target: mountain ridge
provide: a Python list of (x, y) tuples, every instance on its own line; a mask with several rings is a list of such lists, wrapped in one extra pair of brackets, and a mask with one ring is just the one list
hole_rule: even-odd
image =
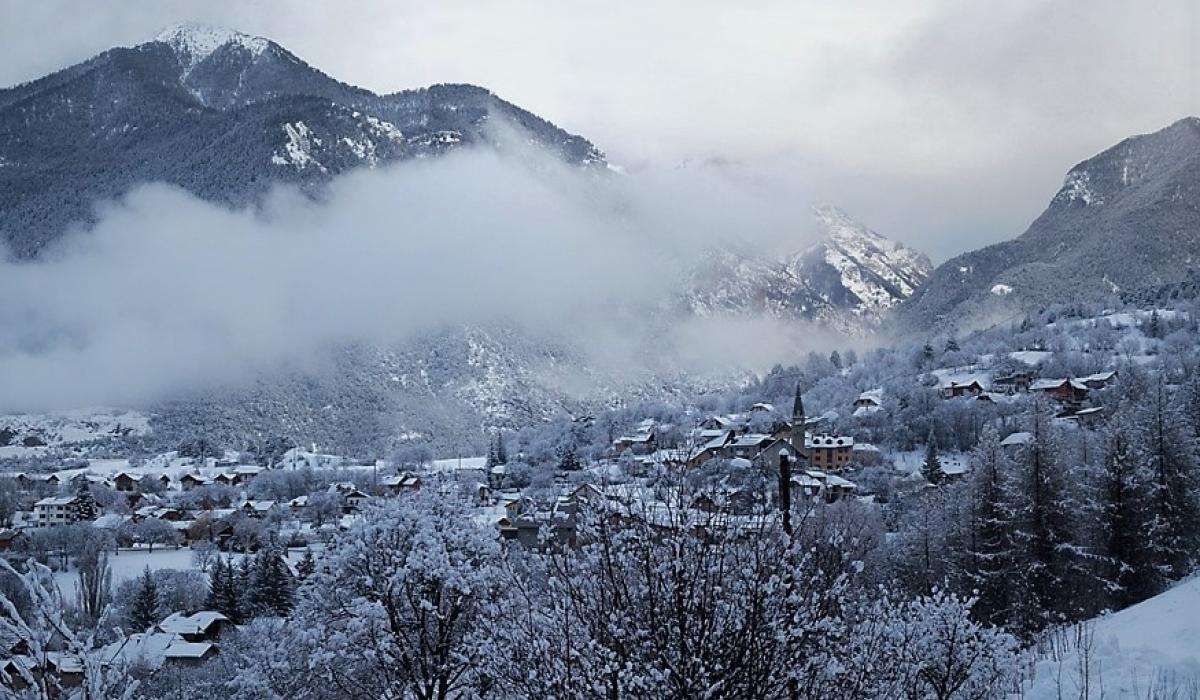
[(502, 146), (489, 122), (493, 117), (510, 123), (538, 147), (574, 166), (606, 168), (605, 155), (593, 144), (475, 85), (441, 84), (380, 95), (336, 81), (272, 41), (227, 30), (189, 28), (168, 28), (155, 39), (132, 47), (116, 47), (44, 77), (0, 91), (0, 237), (18, 258), (33, 258), (74, 224), (94, 222), (94, 202), (119, 197), (142, 182), (160, 181), (174, 184), (206, 200), (237, 206), (253, 203), (275, 183), (294, 184), (313, 192), (334, 176), (357, 166), (433, 156), (466, 145)]
[(1088, 300), (1186, 281), (1200, 254), (1200, 118), (1187, 117), (1155, 132), (1132, 136), (1071, 167), (1045, 209), (1019, 237), (954, 257), (934, 270), (929, 280), (898, 310), (899, 327), (918, 330), (937, 327), (967, 329), (1003, 322), (1050, 303)]

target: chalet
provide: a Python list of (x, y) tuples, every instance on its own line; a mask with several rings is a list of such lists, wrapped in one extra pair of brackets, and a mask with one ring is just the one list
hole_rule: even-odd
[(1015, 372), (1015, 373), (995, 378), (992, 382), (992, 390), (997, 393), (1008, 394), (1024, 393), (1028, 392), (1033, 380), (1033, 375), (1029, 372)]
[(1030, 385), (1030, 392), (1037, 392), (1042, 394), (1062, 403), (1071, 404), (1076, 404), (1084, 400), (1087, 396), (1089, 386), (1078, 380), (1063, 378), (1061, 379), (1038, 379)]
[(701, 466), (709, 460), (720, 455), (726, 446), (732, 442), (735, 436), (732, 431), (716, 430), (704, 430), (697, 433), (704, 441), (686, 458), (686, 466), (693, 468)]
[(819, 470), (805, 470), (793, 475), (791, 482), (793, 494), (809, 499), (822, 498), (830, 503), (853, 495), (857, 489), (857, 485), (847, 479)]
[(343, 501), (343, 509), (344, 513), (349, 514), (356, 511), (369, 499), (369, 495), (359, 489), (351, 482), (343, 482), (330, 485), (329, 490), (331, 493), (335, 493), (341, 496)]
[(874, 390), (864, 391), (858, 396), (853, 403), (853, 407), (856, 415), (860, 415), (860, 409), (865, 413), (874, 412), (882, 407), (882, 389), (872, 389)]
[(1061, 413), (1056, 417), (1070, 420), (1082, 425), (1092, 425), (1096, 423), (1104, 417), (1104, 411), (1103, 407), (1088, 407), (1090, 408), (1072, 409), (1069, 408)]
[(1009, 451), (1014, 451), (1019, 449), (1034, 442), (1034, 437), (1032, 433), (1023, 431), (1012, 433), (1004, 438), (1000, 443), (1001, 447)]
[(422, 480), (419, 476), (408, 473), (385, 477), (380, 482), (382, 486), (388, 490), (391, 494), (396, 495), (407, 491), (412, 492), (419, 491), (422, 485)]
[(187, 616), (180, 612), (173, 613), (163, 620), (157, 627), (160, 632), (178, 635), (189, 642), (215, 641), (226, 628), (231, 624), (229, 618), (217, 611), (200, 611)]
[(236, 475), (228, 472), (220, 472), (213, 477), (213, 481), (216, 483), (227, 486), (233, 486), (237, 484), (237, 479)]
[(272, 500), (244, 500), (238, 507), (241, 511), (254, 518), (261, 518), (271, 514), (278, 510), (276, 501)]
[(139, 491), (140, 477), (123, 471), (116, 474), (112, 480), (115, 490), (129, 493)]
[(805, 444), (809, 465), (814, 469), (830, 471), (841, 471), (848, 467), (852, 462), (854, 447), (854, 437), (823, 434), (815, 434), (807, 437)]
[(190, 473), (182, 475), (179, 480), (182, 489), (186, 491), (212, 484), (213, 480), (206, 476), (195, 473)]
[(206, 641), (191, 642), (178, 634), (159, 631), (151, 631), (132, 634), (104, 648), (101, 653), (107, 659), (150, 669), (159, 669), (165, 665), (178, 666), (197, 666), (218, 654), (217, 644)]
[(719, 455), (727, 459), (742, 458), (756, 460), (773, 444), (780, 441), (767, 434), (750, 433), (740, 436), (725, 445)]
[(613, 442), (613, 449), (618, 454), (629, 450), (636, 454), (646, 454), (656, 450), (656, 436), (654, 423), (643, 421), (633, 434), (618, 437)]
[(978, 396), (988, 390), (977, 378), (962, 382), (952, 381), (939, 387), (939, 392), (942, 397), (946, 399), (964, 396)]
[(303, 511), (307, 506), (309, 498), (308, 495), (301, 495), (289, 501), (288, 505), (290, 510), (293, 514), (297, 514)]
[(36, 527), (42, 527), (60, 525), (94, 519), (94, 507), (90, 505), (79, 495), (46, 498), (36, 502), (34, 509)]
[(135, 519), (155, 518), (170, 522), (180, 522), (188, 519), (187, 513), (181, 509), (167, 506), (149, 505), (137, 509), (134, 513)]
[(1101, 389), (1110, 385), (1117, 379), (1118, 375), (1116, 370), (1111, 371), (1101, 372), (1079, 378), (1076, 380), (1092, 390)]
[(760, 402), (752, 405), (750, 410), (752, 413), (756, 412), (771, 413), (775, 412), (775, 407), (773, 404)]

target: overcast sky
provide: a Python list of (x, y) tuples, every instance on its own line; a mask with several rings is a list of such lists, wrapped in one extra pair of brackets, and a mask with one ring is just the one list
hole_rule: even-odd
[(0, 85), (29, 80), (109, 48), (149, 40), (163, 25), (186, 20), (213, 23), (272, 38), (317, 67), (342, 80), (382, 92), (442, 82), (475, 82), (597, 143), (614, 161), (635, 170), (717, 157), (742, 163), (811, 199), (830, 199), (882, 233), (928, 250), (935, 259), (1019, 234), (1047, 203), (1070, 166), (1128, 135), (1153, 130), (1196, 112), (1200, 30), (1195, 0), (1053, 2), (1042, 0), (904, 0), (733, 2), (726, 0), (591, 0), (296, 1), (152, 0), (98, 4), (60, 0), (0, 0)]

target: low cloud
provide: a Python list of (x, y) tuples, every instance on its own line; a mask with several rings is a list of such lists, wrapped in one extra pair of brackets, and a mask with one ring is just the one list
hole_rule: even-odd
[[(811, 234), (807, 203), (796, 197), (784, 198), (750, 178), (725, 176), (720, 170), (676, 170), (625, 176), (581, 172), (542, 160), (503, 157), (489, 151), (471, 151), (429, 161), (416, 161), (340, 177), (318, 202), (281, 188), (255, 209), (229, 210), (163, 185), (145, 185), (120, 201), (101, 204), (99, 222), (92, 230), (70, 236), (36, 263), (0, 262), (0, 410), (11, 412), (106, 404), (138, 407), (191, 388), (241, 382), (282, 368), (318, 370), (323, 353), (351, 342), (393, 344), (446, 325), (500, 323), (577, 342), (609, 370), (627, 362), (631, 373), (664, 366), (701, 370), (767, 366), (813, 349), (783, 340), (790, 330), (756, 328), (756, 335), (780, 340), (767, 343), (733, 341), (743, 333), (715, 324), (679, 326), (661, 311), (679, 288), (682, 271), (709, 248), (742, 238), (767, 247), (800, 249)], [(646, 358), (655, 337), (671, 339), (667, 357)]]

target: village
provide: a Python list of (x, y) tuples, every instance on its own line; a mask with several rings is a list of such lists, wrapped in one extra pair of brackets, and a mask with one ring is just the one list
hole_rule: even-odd
[[(0, 555), (15, 563), (31, 556), (55, 569), (55, 579), (63, 589), (73, 586), (82, 528), (102, 534), (121, 566), (114, 581), (131, 580), (144, 570), (177, 567), (203, 570), (216, 558), (243, 559), (263, 550), (280, 559), (293, 588), (305, 574), (303, 560), (312, 561), (375, 500), (401, 498), (428, 488), (456, 494), (471, 504), (477, 521), (493, 529), (501, 541), (531, 549), (576, 544), (579, 511), (620, 503), (650, 513), (679, 496), (663, 475), (691, 475), (694, 483), (680, 509), (694, 523), (718, 513), (735, 518), (771, 510), (776, 497), (748, 474), (771, 478), (789, 465), (791, 501), (807, 508), (849, 500), (870, 504), (886, 496), (874, 487), (881, 472), (901, 489), (915, 490), (961, 478), (969, 470), (966, 455), (950, 449), (932, 455), (935, 445), (908, 452), (870, 444), (853, 431), (834, 427), (861, 424), (888, 410), (889, 395), (881, 388), (867, 388), (841, 409), (808, 417), (799, 386), (785, 412), (770, 403), (755, 402), (745, 412), (705, 415), (684, 431), (649, 417), (634, 422), (594, 459), (581, 460), (573, 454), (552, 469), (553, 478), (517, 487), (509, 472), (526, 455), (509, 455), (501, 437), (487, 456), (394, 463), (386, 459), (367, 464), (310, 449), (292, 448), (271, 465), (241, 463), (235, 453), (199, 459), (168, 453), (146, 460), (98, 459), (62, 470), (4, 473), (0, 479), (15, 503), (0, 527)], [(937, 383), (924, 389), (965, 411), (975, 406), (1042, 400), (1063, 424), (1090, 425), (1101, 417), (1104, 409), (1088, 400), (1118, 379), (1116, 370), (1075, 377), (1039, 377), (1031, 370), (1007, 373), (948, 367), (923, 374)], [(133, 629), (104, 649), (114, 659), (152, 667), (197, 665), (219, 653), (221, 632), (234, 622), (216, 609), (171, 610), (148, 629)], [(82, 669), (69, 658), (52, 655), (36, 662), (14, 641), (0, 678), (14, 688), (32, 673), (53, 673), (67, 684), (78, 682)], [(1017, 452), (1034, 439), (1027, 430), (1005, 430), (1001, 446)]]

